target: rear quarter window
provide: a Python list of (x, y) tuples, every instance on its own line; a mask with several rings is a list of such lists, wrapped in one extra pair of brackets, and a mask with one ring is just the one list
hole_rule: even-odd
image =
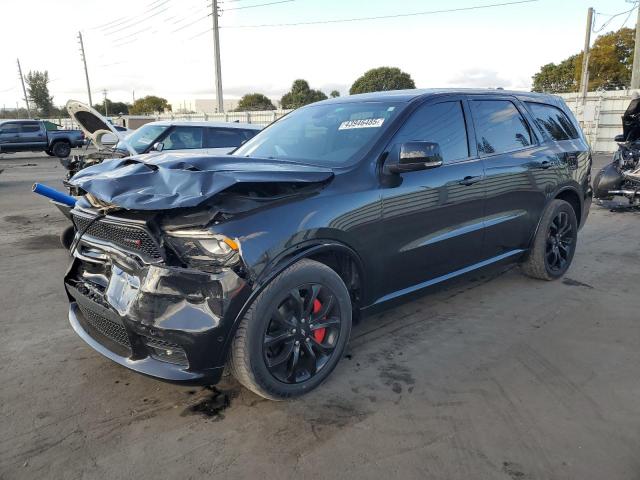
[(571, 121), (563, 111), (556, 107), (546, 104), (530, 102), (526, 102), (538, 126), (547, 136), (556, 141), (574, 139), (579, 137), (577, 130)]

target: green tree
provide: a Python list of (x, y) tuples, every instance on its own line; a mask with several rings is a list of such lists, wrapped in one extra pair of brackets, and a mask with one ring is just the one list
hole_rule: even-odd
[(282, 97), (280, 102), (283, 109), (294, 109), (308, 104), (327, 99), (327, 97), (322, 91), (311, 89), (307, 81), (306, 80), (298, 79), (293, 82), (291, 90)]
[(335, 98), (340, 97), (340, 92), (336, 90), (332, 90), (330, 93), (330, 98)]
[(166, 110), (171, 110), (171, 106), (165, 98), (154, 96), (146, 96), (135, 101), (133, 105), (129, 109), (129, 113), (135, 115), (156, 113), (157, 112), (163, 112)]
[(393, 67), (379, 67), (368, 71), (354, 82), (350, 89), (350, 94), (355, 94), (382, 91), (410, 89), (416, 88), (414, 82), (408, 73), (404, 72), (397, 68)]
[(538, 92), (544, 92), (561, 93), (578, 91), (579, 83), (579, 74), (577, 77), (575, 73), (581, 69), (582, 54), (577, 55), (573, 55), (558, 64), (551, 63), (543, 66), (540, 71), (533, 78), (533, 86), (532, 90)]
[[(126, 115), (130, 112), (129, 111), (130, 105), (124, 102), (113, 102), (106, 98), (106, 103), (107, 109), (106, 113), (110, 116), (117, 116), (121, 114)], [(105, 115), (105, 105), (104, 101), (101, 103), (93, 105), (93, 108), (103, 115)]]
[(250, 94), (245, 94), (240, 100), (236, 109), (236, 111), (250, 111), (271, 110), (275, 110), (276, 108), (268, 97), (260, 93), (252, 93)]
[[(619, 87), (628, 87), (630, 83), (633, 57), (635, 30), (628, 28), (622, 28), (615, 32), (609, 32), (598, 37), (595, 41), (590, 51), (589, 62), (589, 78), (588, 89), (591, 91), (599, 89), (611, 89)], [(533, 76), (532, 91), (556, 93), (573, 92), (578, 90), (582, 71), (583, 52), (571, 56), (557, 64), (552, 63), (542, 66), (539, 72)]]
[(48, 71), (29, 71), (25, 78), (27, 85), (27, 95), (37, 110), (39, 115), (45, 117), (50, 116), (54, 108), (53, 101), (53, 97), (50, 95), (48, 87), (49, 80)]

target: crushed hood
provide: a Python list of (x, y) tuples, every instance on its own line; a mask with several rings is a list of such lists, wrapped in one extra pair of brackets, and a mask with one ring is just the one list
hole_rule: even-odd
[(65, 106), (69, 114), (78, 125), (85, 135), (98, 150), (103, 150), (107, 148), (101, 142), (102, 137), (106, 134), (114, 134), (119, 141), (125, 146), (131, 155), (135, 155), (138, 153), (130, 146), (129, 146), (124, 138), (113, 126), (109, 121), (93, 108), (78, 101), (73, 100), (69, 100)]
[(331, 169), (270, 159), (261, 159), (229, 156), (215, 157), (173, 152), (152, 155), (142, 155), (120, 159), (114, 159), (83, 169), (72, 178), (69, 183), (89, 193), (101, 201), (131, 210), (162, 210), (198, 206), (215, 195), (237, 184), (246, 183), (252, 184), (273, 183), (306, 184), (328, 181), (334, 175)]

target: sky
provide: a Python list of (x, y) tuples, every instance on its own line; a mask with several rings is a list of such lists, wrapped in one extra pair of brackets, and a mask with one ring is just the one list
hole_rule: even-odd
[[(354, 80), (367, 70), (381, 66), (395, 66), (410, 74), (419, 88), (440, 87), (499, 87), (529, 90), (532, 76), (544, 64), (560, 61), (583, 48), (587, 9), (590, 5), (596, 9), (595, 29), (599, 28), (610, 15), (632, 8), (628, 0), (543, 0), (489, 8), (351, 22), (290, 26), (257, 26), (403, 14), (474, 7), (511, 1), (501, 0), (220, 0), (220, 39), (224, 98), (236, 98), (255, 91), (278, 100), (298, 77), (306, 79), (313, 88), (346, 94)], [(24, 106), (16, 62), (19, 57), (24, 74), (31, 70), (48, 70), (55, 105), (63, 105), (69, 98), (87, 102), (87, 91), (77, 38), (79, 30), (83, 35), (94, 104), (102, 100), (104, 88), (112, 101), (129, 101), (149, 94), (167, 98), (175, 105), (184, 102), (189, 105), (197, 98), (214, 98), (215, 87), (210, 0), (0, 0), (0, 107)], [(635, 24), (636, 12), (615, 18), (604, 32)]]

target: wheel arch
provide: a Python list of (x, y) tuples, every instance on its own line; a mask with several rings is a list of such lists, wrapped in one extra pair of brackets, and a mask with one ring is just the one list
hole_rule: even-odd
[(566, 186), (557, 191), (555, 195), (551, 196), (537, 221), (536, 227), (529, 241), (529, 248), (530, 248), (538, 232), (544, 213), (550, 205), (552, 201), (557, 199), (565, 201), (571, 205), (576, 215), (577, 224), (580, 225), (582, 214), (582, 202), (579, 194), (575, 187), (570, 186)]
[[(364, 278), (364, 265), (360, 257), (355, 250), (340, 241), (318, 239), (314, 241), (302, 243), (291, 247), (282, 253), (267, 265), (263, 271), (258, 275), (254, 283), (254, 288), (236, 315), (226, 337), (223, 349), (224, 359), (228, 357), (229, 351), (238, 327), (243, 317), (257, 297), (277, 276), (292, 265), (303, 259), (311, 259), (324, 264), (333, 269), (343, 280), (349, 291), (352, 301), (354, 316), (355, 317), (361, 304)], [(349, 267), (354, 269), (349, 271)]]

